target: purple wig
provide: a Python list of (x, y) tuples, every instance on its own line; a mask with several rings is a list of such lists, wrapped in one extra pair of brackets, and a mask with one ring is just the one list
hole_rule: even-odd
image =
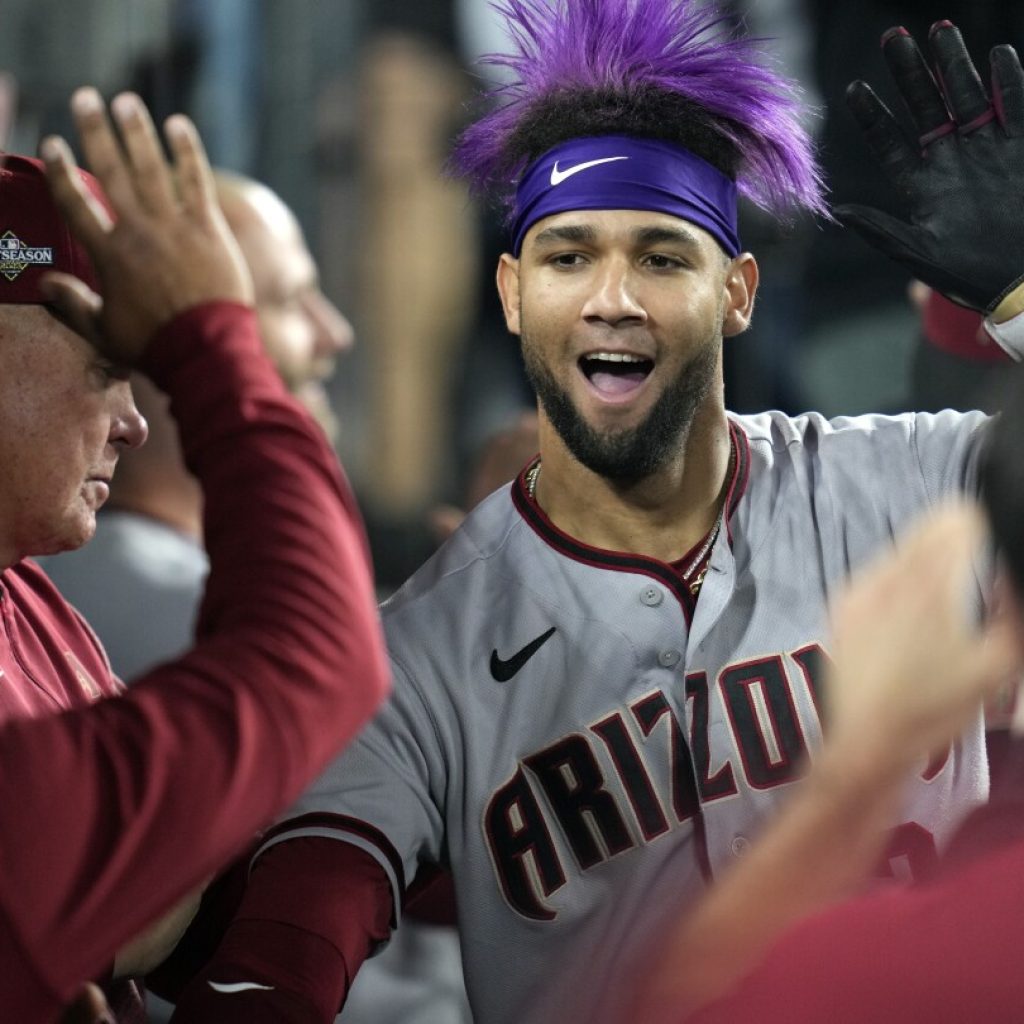
[(504, 18), (517, 52), (485, 56), (483, 63), (510, 70), (513, 80), (493, 90), (496, 107), (461, 134), (450, 164), (479, 193), (497, 193), (509, 198), (527, 164), (509, 157), (509, 144), (523, 118), (552, 96), (576, 92), (635, 93), (644, 90), (676, 95), (707, 111), (717, 131), (738, 154), (737, 184), (740, 192), (765, 210), (784, 217), (802, 207), (827, 216), (822, 179), (809, 137), (800, 124), (801, 104), (798, 88), (772, 67), (759, 40), (738, 36), (726, 18), (711, 5), (692, 0), (495, 0), (493, 6)]

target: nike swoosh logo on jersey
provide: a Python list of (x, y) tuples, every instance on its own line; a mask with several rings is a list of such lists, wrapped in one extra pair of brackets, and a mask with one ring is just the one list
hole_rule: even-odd
[(493, 677), (497, 682), (504, 683), (513, 678), (547, 641), (556, 631), (556, 627), (551, 627), (507, 660), (500, 659), (496, 649), (492, 651), (490, 663), (490, 670)]
[(601, 158), (585, 162), (560, 170), (557, 161), (552, 169), (550, 181), (552, 186), (557, 186), (573, 175), (598, 165), (631, 159), (627, 156), (615, 156), (617, 157)]
[(273, 991), (275, 987), (260, 984), (253, 982), (227, 983), (218, 983), (208, 980), (208, 984), (213, 990), (223, 994), (235, 994), (247, 991)]

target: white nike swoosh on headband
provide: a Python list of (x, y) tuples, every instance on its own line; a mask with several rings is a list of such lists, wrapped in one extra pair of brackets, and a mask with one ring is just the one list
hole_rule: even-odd
[(273, 986), (268, 986), (252, 982), (228, 983), (217, 983), (212, 981), (208, 981), (209, 986), (215, 991), (224, 994), (234, 994), (252, 990), (267, 991), (274, 991)]
[(568, 178), (584, 170), (606, 163), (631, 159), (627, 156), (614, 156), (616, 157), (602, 158), (584, 162), (570, 167), (560, 171), (557, 160), (552, 170), (550, 182), (552, 186), (556, 186), (560, 184)]

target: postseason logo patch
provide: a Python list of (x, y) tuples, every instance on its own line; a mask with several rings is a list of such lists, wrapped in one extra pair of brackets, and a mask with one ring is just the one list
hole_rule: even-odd
[(53, 247), (28, 247), (11, 230), (7, 230), (0, 237), (0, 274), (9, 281), (13, 281), (26, 269), (31, 266), (54, 264)]

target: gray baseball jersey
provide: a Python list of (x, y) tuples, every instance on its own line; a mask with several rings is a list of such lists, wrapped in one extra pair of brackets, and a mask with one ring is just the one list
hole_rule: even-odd
[[(772, 413), (731, 419), (735, 458), (723, 529), (696, 605), (674, 568), (644, 557), (591, 549), (558, 530), (528, 496), (522, 477), (478, 506), (455, 536), (382, 609), (396, 686), (388, 707), (295, 806), (271, 843), (299, 835), (331, 836), (358, 845), (377, 859), (392, 881), (397, 907), (422, 862), (449, 863), (456, 882), (467, 986), (478, 1022), (602, 1020), (635, 977), (631, 958), (662, 923), (696, 897), (718, 869), (740, 854), (784, 798), (803, 754), (821, 741), (819, 715), (829, 599), (854, 567), (884, 546), (928, 506), (947, 493), (971, 488), (983, 416), (947, 414), (837, 419)], [(890, 854), (894, 874), (926, 864), (961, 817), (987, 796), (987, 767), (980, 720), (945, 757), (924, 765), (909, 785)]]

